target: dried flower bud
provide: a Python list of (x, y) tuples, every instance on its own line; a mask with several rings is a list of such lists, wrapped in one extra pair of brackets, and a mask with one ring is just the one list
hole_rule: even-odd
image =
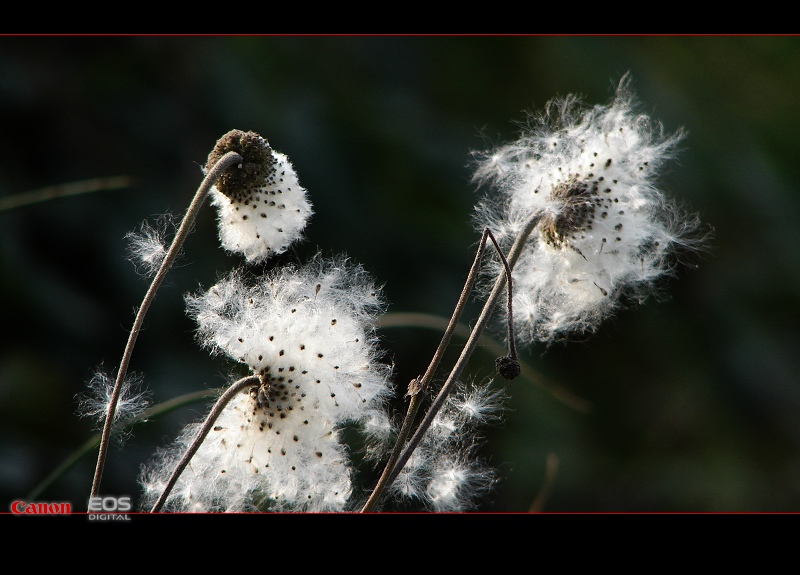
[(285, 155), (272, 149), (267, 141), (256, 133), (233, 130), (220, 138), (208, 158), (206, 170), (210, 169), (224, 154), (233, 151), (245, 158), (242, 163), (226, 171), (211, 190), (211, 202), (219, 208), (218, 218), (220, 239), (223, 247), (229, 251), (243, 254), (249, 262), (256, 263), (283, 252), (299, 238), (313, 211), (305, 190), (299, 183), (295, 170)]
[(512, 380), (519, 376), (521, 372), (521, 367), (519, 361), (515, 358), (508, 355), (496, 358), (495, 363), (497, 372), (506, 380)]

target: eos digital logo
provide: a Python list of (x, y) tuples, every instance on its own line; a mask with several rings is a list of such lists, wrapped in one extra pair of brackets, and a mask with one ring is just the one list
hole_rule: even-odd
[(90, 498), (88, 505), (89, 514), (87, 518), (91, 521), (130, 521), (130, 516), (124, 513), (132, 510), (131, 500), (129, 496), (123, 496), (119, 497), (113, 496), (99, 496)]

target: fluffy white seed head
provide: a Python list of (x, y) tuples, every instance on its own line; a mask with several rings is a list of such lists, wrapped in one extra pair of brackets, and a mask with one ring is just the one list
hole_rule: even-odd
[[(199, 512), (233, 512), (257, 510), (286, 511), (338, 511), (344, 508), (351, 493), (350, 462), (334, 422), (322, 417), (309, 405), (307, 409), (298, 406), (281, 420), (274, 406), (270, 412), (263, 398), (259, 398), (259, 389), (255, 387), (233, 399), (220, 416), (167, 499), (165, 510)], [(149, 507), (161, 493), (177, 461), (195, 437), (200, 424), (194, 424), (186, 427), (178, 441), (147, 469), (142, 481), (145, 489), (145, 504)]]
[[(166, 507), (181, 510), (232, 511), (252, 509), (328, 511), (344, 509), (351, 494), (351, 464), (340, 434), (344, 424), (355, 423), (373, 428), (385, 427), (384, 405), (391, 393), (390, 366), (380, 364), (374, 331), (376, 316), (382, 308), (379, 291), (362, 268), (351, 264), (345, 259), (328, 260), (318, 257), (304, 267), (281, 267), (251, 282), (242, 271), (235, 272), (204, 293), (186, 298), (190, 314), (199, 323), (198, 333), (203, 346), (245, 364), (260, 377), (262, 383), (242, 393), (229, 404), (183, 474)], [(156, 499), (178, 456), (191, 441), (197, 428), (188, 428), (178, 443), (143, 475), (147, 502)]]
[(211, 203), (218, 208), (219, 235), (222, 246), (228, 251), (241, 254), (251, 263), (261, 262), (274, 254), (283, 253), (295, 241), (301, 238), (302, 232), (313, 212), (306, 190), (301, 186), (294, 168), (286, 155), (272, 149), (268, 142), (256, 133), (233, 130), (221, 138), (208, 158), (207, 170), (222, 156), (232, 150), (243, 156), (245, 160), (240, 166), (229, 169), (211, 190)]
[[(683, 132), (666, 137), (661, 126), (634, 110), (628, 76), (624, 77), (611, 104), (586, 107), (574, 96), (549, 102), (543, 114), (532, 117), (517, 141), (480, 156), (474, 180), (491, 188), (477, 207), (476, 224), (481, 229), (489, 227), (506, 250), (532, 215), (542, 216), (514, 270), (514, 325), (522, 340), (551, 342), (569, 334), (593, 331), (619, 304), (623, 294), (641, 301), (658, 278), (673, 271), (671, 256), (678, 246), (693, 246), (689, 236), (698, 227), (697, 217), (685, 215), (656, 188), (655, 177), (663, 163), (671, 158)], [(490, 272), (494, 278), (501, 269), (496, 266)]]

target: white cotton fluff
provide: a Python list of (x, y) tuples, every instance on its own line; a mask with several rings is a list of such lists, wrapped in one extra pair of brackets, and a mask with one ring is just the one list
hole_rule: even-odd
[[(363, 269), (341, 258), (329, 261), (317, 256), (308, 266), (285, 266), (253, 281), (247, 281), (243, 272), (235, 272), (204, 293), (187, 298), (189, 313), (198, 323), (198, 334), (203, 346), (247, 365), (263, 383), (243, 392), (228, 404), (175, 486), (164, 510), (199, 511), (242, 511), (256, 509), (280, 511), (343, 511), (351, 494), (352, 464), (341, 436), (343, 424), (369, 425), (386, 418), (383, 405), (392, 393), (390, 366), (380, 363), (374, 331), (376, 317), (382, 306), (379, 292)], [(144, 476), (145, 502), (157, 499), (176, 463), (196, 434), (199, 424), (189, 425), (175, 445), (150, 466)]]
[[(623, 295), (642, 301), (659, 277), (674, 271), (670, 258), (677, 246), (695, 247), (689, 236), (698, 226), (697, 216), (686, 216), (655, 187), (654, 179), (663, 162), (671, 158), (683, 132), (664, 137), (662, 127), (643, 114), (635, 114), (626, 76), (611, 104), (586, 107), (574, 96), (550, 101), (542, 115), (532, 117), (517, 141), (480, 155), (474, 180), (491, 188), (477, 207), (475, 223), (481, 230), (488, 227), (507, 250), (530, 218), (539, 214), (541, 219), (526, 244), (513, 271), (513, 318), (515, 330), (523, 342), (551, 342), (573, 334), (592, 332), (619, 304)], [(495, 264), (489, 275), (496, 277), (502, 270)]]

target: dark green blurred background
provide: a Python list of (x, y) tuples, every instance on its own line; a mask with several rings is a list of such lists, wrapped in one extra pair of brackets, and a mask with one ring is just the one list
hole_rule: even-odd
[[(662, 175), (663, 188), (716, 229), (710, 251), (668, 284), (669, 300), (622, 312), (585, 342), (526, 350), (525, 360), (538, 372), (537, 379), (501, 383), (511, 394), (506, 424), (487, 430), (483, 453), (503, 477), (480, 511), (526, 511), (544, 488), (544, 511), (800, 511), (800, 254), (798, 164), (800, 138), (800, 37), (1, 37), (0, 42), (0, 197), (89, 178), (128, 175), (136, 182), (129, 188), (70, 197), (0, 212), (0, 511), (32, 490), (91, 436), (92, 423), (76, 416), (76, 398), (98, 366), (114, 371), (147, 284), (126, 259), (125, 234), (153, 215), (184, 212), (202, 177), (200, 169), (218, 138), (230, 129), (255, 130), (290, 157), (316, 209), (304, 242), (284, 259), (305, 258), (316, 250), (347, 253), (384, 283), (390, 311), (450, 315), (471, 261), (477, 236), (469, 221), (477, 194), (470, 180), (470, 152), (511, 139), (526, 110), (537, 110), (554, 96), (580, 92), (590, 104), (607, 102), (619, 77), (629, 70), (642, 106), (672, 132), (684, 126), (689, 134), (679, 158)], [(214, 210), (207, 206), (150, 311), (130, 368), (143, 375), (156, 403), (224, 383), (235, 366), (198, 349), (181, 297), (242, 262), (218, 247)], [(102, 492), (139, 496), (136, 480), (140, 464), (204, 408), (194, 404), (137, 427), (124, 448), (111, 451)], [(381, 331), (400, 386), (425, 369), (440, 334), (417, 326)], [(85, 505), (94, 469), (94, 451), (37, 498)], [(494, 355), (480, 350), (468, 371), (479, 379), (491, 375)], [(562, 401), (543, 386), (544, 380), (584, 400), (587, 410)], [(546, 485), (548, 455), (556, 465), (552, 484)], [(464, 321), (477, 317), (473, 304)]]

